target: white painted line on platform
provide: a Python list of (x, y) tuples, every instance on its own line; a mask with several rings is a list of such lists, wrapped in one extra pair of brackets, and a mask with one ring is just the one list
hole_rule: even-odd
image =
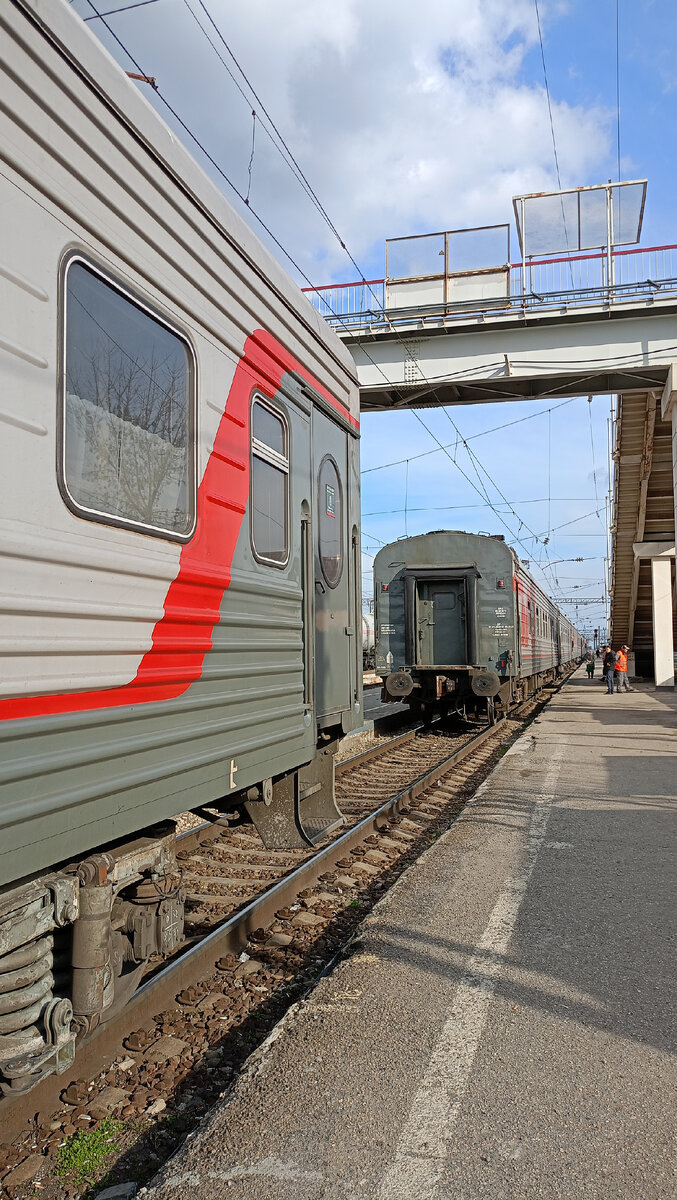
[(544, 840), (565, 747), (560, 744), (553, 746), (551, 760), (545, 776), (543, 792), (533, 797), (535, 803), (527, 836), (526, 853), (521, 867), (506, 884), (497, 901), (481, 939), (455, 994), (451, 1010), (428, 1064), (423, 1080), (416, 1094), (393, 1161), (384, 1178), (379, 1193), (379, 1200), (432, 1200), (433, 1191), (443, 1172), (449, 1145), (487, 1018), (490, 1004), (503, 969), (505, 955), (512, 937), (520, 906)]
[[(323, 1183), (323, 1176), (320, 1171), (306, 1170), (292, 1162), (280, 1160), (272, 1155), (251, 1164), (241, 1164), (220, 1169), (189, 1170), (169, 1176), (158, 1186), (171, 1187), (176, 1189), (191, 1186), (201, 1188), (210, 1183), (224, 1183), (231, 1187), (233, 1182), (250, 1177), (269, 1178), (280, 1182)], [(207, 1190), (206, 1195), (213, 1194)]]

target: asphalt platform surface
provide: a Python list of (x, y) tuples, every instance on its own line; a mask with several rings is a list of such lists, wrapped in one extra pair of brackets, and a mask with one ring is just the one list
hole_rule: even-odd
[(675, 1035), (674, 1004), (674, 837), (677, 796), (677, 695), (643, 687), (631, 694), (607, 696), (579, 670), (505, 756), (453, 827), (426, 852), (374, 909), (344, 959), (285, 1017), (234, 1087), (146, 1190), (151, 1200), (199, 1200), (228, 1196), (246, 1200), (583, 1200), (656, 1200), (675, 1195), (674, 1159)]

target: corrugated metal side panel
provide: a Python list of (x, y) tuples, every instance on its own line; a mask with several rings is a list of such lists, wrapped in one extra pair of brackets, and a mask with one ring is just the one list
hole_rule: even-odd
[[(6, 220), (0, 267), (17, 279), (0, 309), (0, 336), (27, 349), (27, 354), (3, 356), (3, 479), (8, 499), (0, 526), (0, 552), (4, 558), (0, 607), (5, 663), (11, 664), (14, 694), (32, 671), (28, 692), (111, 687), (130, 680), (162, 614), (167, 588), (178, 569), (179, 547), (162, 540), (81, 520), (65, 508), (56, 483), (56, 405), (59, 326), (57, 284), (59, 262), (67, 247), (80, 247), (184, 329), (195, 347), (200, 385), (198, 480), (204, 472), (245, 339), (256, 327), (268, 330), (340, 400), (357, 401), (350, 376), (317, 338), (276, 297), (200, 209), (190, 204), (171, 180), (55, 52), (45, 68), (45, 40), (8, 5), (0, 13), (5, 68), (0, 77), (0, 157), (5, 161), (2, 200)], [(0, 723), (0, 883), (82, 851), (185, 808), (311, 759), (316, 733), (303, 704), (299, 534), (286, 572), (258, 572), (252, 565), (246, 515), (232, 575), (201, 681), (174, 701)]]
[[(226, 595), (227, 600), (201, 680), (178, 699), (158, 704), (72, 714), (0, 724), (0, 882), (124, 834), (190, 806), (212, 801), (238, 787), (244, 787), (313, 757), (315, 730), (304, 722), (300, 588), (293, 581), (272, 593), (267, 580), (239, 572)], [(231, 777), (231, 759), (237, 774)]]
[[(2, 674), (5, 693), (39, 693), (43, 687), (111, 686), (132, 678), (161, 612), (168, 581), (177, 573), (178, 547), (100, 526), (87, 529), (65, 509), (56, 487), (56, 366), (58, 351), (57, 281), (59, 260), (68, 244), (81, 246), (185, 329), (196, 347), (201, 392), (207, 399), (200, 412), (199, 479), (211, 451), (218, 422), (246, 337), (256, 326), (269, 329), (342, 400), (350, 398), (351, 384), (301, 322), (280, 307), (261, 279), (139, 146), (128, 127), (116, 124), (82, 81), (53, 51), (48, 71), (41, 60), (50, 47), (12, 6), (4, 10), (6, 70), (1, 74), (0, 152), (17, 184), (0, 181), (8, 238), (2, 245), (0, 267), (28, 281), (30, 290), (17, 286), (1, 309), (0, 335), (25, 348), (34, 361), (19, 357), (3, 362), (3, 394), (10, 410), (2, 430), (8, 465), (5, 480), (10, 501), (4, 510), (1, 535), (13, 585), (3, 611), (8, 665)], [(45, 658), (40, 664), (16, 651), (38, 626)], [(36, 554), (14, 554), (14, 546), (27, 547), (37, 540)], [(102, 556), (108, 559), (110, 571), (99, 569)]]
[(557, 607), (553, 600), (543, 591), (521, 564), (517, 563), (516, 574), (519, 586), (524, 590), (525, 597), (531, 598), (532, 605), (537, 603), (554, 622), (555, 640), (551, 640), (538, 632), (535, 619), (533, 623), (534, 637), (529, 631), (529, 641), (527, 645), (521, 645), (520, 651), (523, 675), (537, 674), (557, 667), (561, 661), (568, 661), (569, 655), (567, 651), (573, 635), (575, 647), (580, 636), (573, 625)]

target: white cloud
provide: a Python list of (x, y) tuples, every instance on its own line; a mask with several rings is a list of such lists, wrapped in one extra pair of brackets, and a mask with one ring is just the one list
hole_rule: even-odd
[[(524, 56), (537, 39), (532, 0), (442, 0), (358, 0), (329, 3), (318, 0), (249, 0), (248, 5), (206, 0), (208, 8), (354, 255), (371, 271), (380, 264), (384, 237), (510, 220), (512, 196), (519, 191), (556, 187), (548, 111), (543, 87), (530, 86), (521, 75)], [(110, 19), (114, 29), (148, 72), (158, 77), (160, 88), (242, 191), (246, 191), (252, 132), (251, 106), (242, 99), (184, 3), (165, 1)], [(330, 276), (349, 278), (354, 269), (259, 127), (252, 177), (251, 202), (315, 282)], [(607, 114), (601, 110), (576, 108), (553, 99), (553, 114), (563, 183), (582, 183), (608, 151)], [(230, 66), (234, 66), (196, 0), (189, 0)], [(86, 0), (76, 0), (80, 11), (87, 12)]]
[[(548, 110), (540, 73), (534, 85), (523, 66), (526, 53), (538, 50), (534, 0), (249, 0), (205, 0), (207, 7), (363, 270), (371, 277), (382, 274), (385, 237), (510, 221), (513, 195), (557, 187)], [(252, 133), (251, 102), (243, 100), (182, 0), (164, 0), (111, 18), (111, 24), (146, 73), (157, 76), (161, 90), (241, 190), (246, 192)], [(586, 410), (578, 403), (553, 415), (552, 472), (549, 467), (546, 417), (471, 444), (509, 500), (541, 497), (553, 496), (586, 498), (585, 503), (561, 500), (524, 507), (515, 503), (520, 516), (537, 534), (592, 509)], [(501, 521), (490, 509), (435, 511), (441, 505), (480, 504), (480, 497), (443, 454), (363, 477), (364, 511), (388, 515), (365, 517), (366, 533), (384, 541), (441, 526), (501, 532)], [(251, 202), (315, 283), (354, 277), (354, 269), (259, 126), (252, 175)], [(553, 94), (552, 105), (562, 182), (566, 186), (598, 181), (609, 152), (610, 112), (572, 105)], [(430, 449), (433, 441), (409, 412), (365, 418), (362, 447), (364, 465), (371, 466)], [(553, 560), (604, 553), (598, 520), (555, 534), (548, 551)], [(527, 414), (527, 406), (502, 404), (453, 412), (465, 435)], [(567, 11), (561, 0), (543, 0), (539, 3), (547, 56), (554, 22)], [(422, 418), (443, 442), (454, 440), (445, 414), (425, 411)], [(599, 403), (593, 413), (596, 446), (606, 444), (606, 409)], [(546, 551), (528, 542), (517, 550), (535, 560)], [(131, 65), (100, 28), (102, 40), (127, 69)], [(587, 562), (580, 571), (596, 578), (602, 564)], [(514, 533), (528, 534), (511, 513), (506, 519)], [(209, 34), (234, 70), (213, 28)], [(80, 13), (91, 12), (86, 0), (74, 0)], [(402, 511), (406, 490), (409, 509), (406, 525)], [(463, 451), (458, 459), (474, 479)], [(483, 478), (495, 503), (499, 493)], [(188, 0), (205, 22), (197, 0)], [(578, 565), (564, 567), (576, 579)], [(372, 554), (377, 542), (364, 539)]]

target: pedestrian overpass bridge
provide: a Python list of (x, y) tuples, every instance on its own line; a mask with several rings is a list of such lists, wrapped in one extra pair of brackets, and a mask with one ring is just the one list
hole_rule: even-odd
[(449, 239), (453, 234), (435, 234), (445, 269), (402, 275), (306, 290), (310, 300), (348, 346), (355, 360), (364, 412), (614, 393), (618, 396), (613, 442), (612, 552), (609, 577), (611, 636), (616, 646), (626, 642), (634, 649), (638, 673), (653, 675), (658, 686), (674, 687), (677, 592), (674, 577), (677, 488), (677, 245), (668, 245), (564, 255), (468, 270), (450, 271)]
[[(605, 283), (601, 277), (607, 259), (604, 253), (559, 257), (528, 264), (526, 281), (520, 263), (501, 269), (510, 279), (504, 295), (413, 305), (402, 280), (379, 279), (306, 290), (309, 298), (350, 349), (357, 367), (363, 412), (388, 411), (392, 409), (624, 392), (630, 389), (664, 390), (671, 362), (677, 361), (677, 245), (615, 251), (611, 256), (614, 283)], [(443, 292), (444, 276), (426, 279), (429, 294), (436, 283)], [(465, 279), (480, 279), (483, 273), (464, 272)], [(412, 278), (412, 294), (420, 281)]]

